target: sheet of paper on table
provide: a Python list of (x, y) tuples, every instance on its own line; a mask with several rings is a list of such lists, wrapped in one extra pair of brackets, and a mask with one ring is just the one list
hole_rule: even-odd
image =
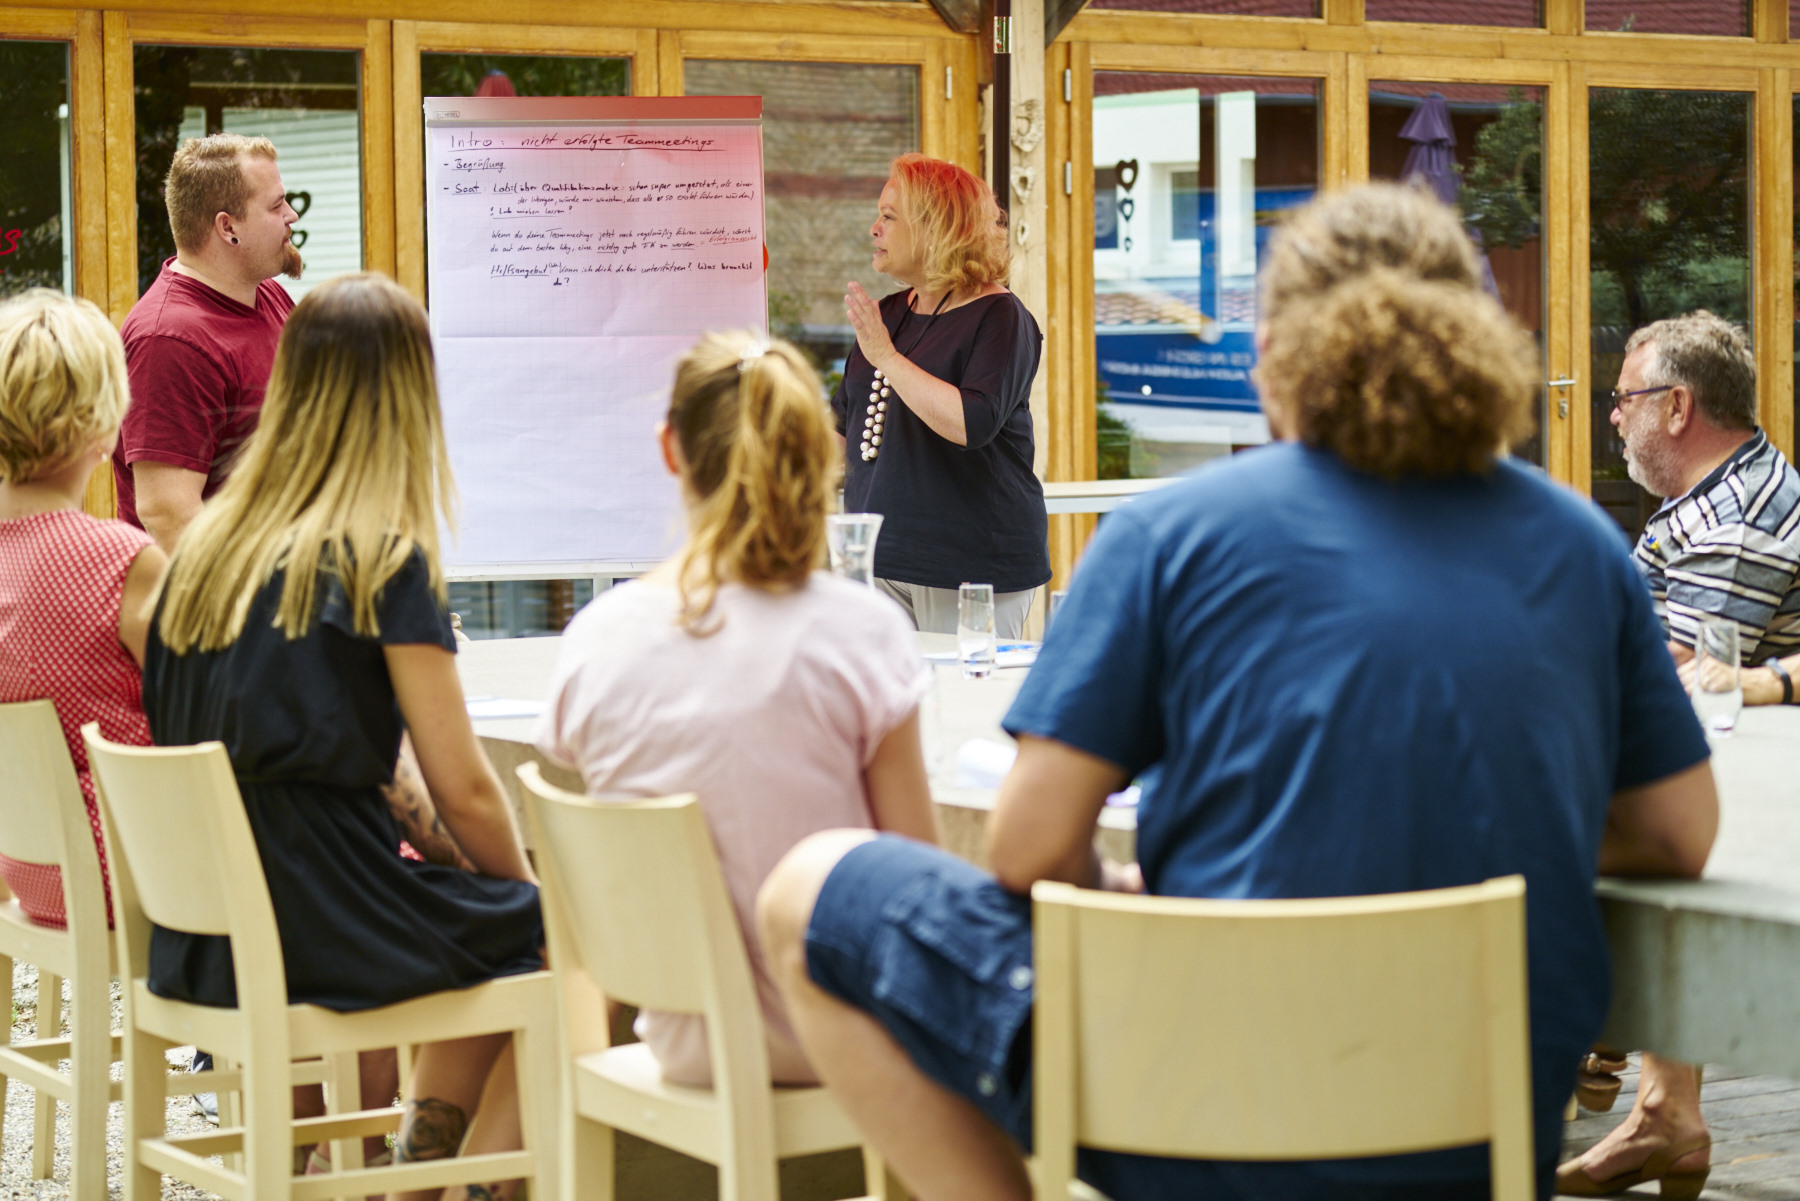
[(488, 696), (467, 697), (466, 707), (470, 720), (488, 720), (534, 718), (541, 717), (546, 707), (544, 702)]

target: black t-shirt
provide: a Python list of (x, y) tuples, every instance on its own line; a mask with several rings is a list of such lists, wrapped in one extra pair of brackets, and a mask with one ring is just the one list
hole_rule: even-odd
[(1051, 576), (1047, 550), (1047, 521), (1041, 485), (1033, 473), (1034, 441), (1028, 398), (1040, 359), (1042, 336), (1032, 316), (1011, 292), (983, 297), (934, 317), (909, 311), (904, 289), (881, 300), (882, 316), (899, 352), (919, 368), (961, 389), (967, 444), (961, 447), (936, 434), (895, 395), (890, 394), (879, 455), (866, 462), (859, 452), (874, 370), (859, 348), (853, 347), (832, 404), (839, 431), (846, 434), (845, 511), (881, 513), (885, 518), (876, 547), (876, 576), (929, 587), (955, 588), (964, 582), (991, 583), (998, 592), (1022, 591), (1043, 585)]

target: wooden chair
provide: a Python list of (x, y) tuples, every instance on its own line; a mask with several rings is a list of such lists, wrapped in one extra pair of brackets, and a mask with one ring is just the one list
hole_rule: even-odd
[[(284, 962), (260, 860), (224, 748), (216, 741), (184, 748), (134, 748), (108, 743), (91, 724), (83, 729), (99, 794), (113, 880), (119, 954), (124, 978), (126, 1201), (157, 1199), (164, 1173), (235, 1201), (305, 1201), (525, 1177), (546, 1196), (561, 1188), (554, 1119), (544, 1102), (560, 1095), (554, 980), (548, 971), (502, 978), (464, 990), (435, 994), (368, 1011), (343, 1013), (287, 1001)], [(357, 1051), (502, 1032), (514, 1035), (525, 1150), (376, 1168), (360, 1168), (358, 1139), (396, 1130), (402, 1109), (388, 1106), (293, 1120), (290, 1086), (302, 1078), (293, 1060), (320, 1057), (354, 1090)], [(146, 989), (150, 924), (187, 932), (229, 936), (232, 942), (239, 1007), (227, 1009), (167, 1000)], [(170, 1136), (163, 1117), (163, 1061), (167, 1048), (188, 1043), (206, 1047), (236, 1070), (219, 1081), (222, 1115), (228, 1115), (223, 1092), (234, 1086), (242, 1098), (242, 1123), (199, 1135)], [(310, 1178), (291, 1176), (293, 1146), (333, 1140), (334, 1172)]]
[(1246, 1160), (1296, 1160), (1412, 1152), (1488, 1141), (1495, 1201), (1528, 1201), (1535, 1196), (1528, 1033), (1523, 879), (1515, 876), (1472, 886), (1409, 894), (1322, 900), (1216, 901), (1120, 895), (1040, 882), (1032, 889), (1035, 948), (1034, 1109), (1037, 1197), (1067, 1199), (1077, 1145), (1161, 1156)]
[[(613, 1132), (619, 1129), (718, 1166), (722, 1201), (778, 1201), (778, 1159), (860, 1146), (862, 1136), (823, 1087), (772, 1087), (762, 1017), (745, 946), (700, 808), (692, 795), (603, 804), (552, 787), (531, 762), (517, 768), (540, 876), (550, 953), (557, 970), (565, 1044), (571, 1057), (563, 1136), (573, 1158), (565, 1197), (587, 1201), (613, 1197)], [(710, 1090), (664, 1083), (656, 1060), (644, 1044), (610, 1045), (606, 998), (655, 1009), (702, 1014), (706, 1020), (715, 1087)], [(864, 1147), (865, 1172), (875, 1196), (904, 1197), (878, 1156)]]
[[(106, 1126), (108, 1102), (119, 1094), (108, 1073), (119, 1043), (111, 1033), (109, 990), (112, 962), (101, 873), (86, 808), (54, 706), (49, 699), (0, 705), (0, 852), (14, 859), (60, 868), (68, 926), (61, 930), (35, 924), (12, 896), (0, 903), (0, 975), (11, 998), (14, 959), (37, 965), (37, 1039), (14, 1044), (9, 1020), (6, 1044), (0, 1048), (0, 1077), (14, 1078), (36, 1089), (31, 1169), (34, 1180), (52, 1175), (57, 1100), (70, 1110), (70, 1196), (76, 1201), (102, 1201), (106, 1195)], [(70, 981), (70, 1036), (61, 1038), (62, 979)], [(0, 1078), (0, 1117), (4, 1116), (5, 1080)], [(57, 1070), (61, 1058), (71, 1061), (68, 1075)]]

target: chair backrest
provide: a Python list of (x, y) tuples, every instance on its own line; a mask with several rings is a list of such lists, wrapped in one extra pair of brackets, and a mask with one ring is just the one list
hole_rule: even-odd
[(0, 784), (0, 853), (24, 862), (62, 866), (67, 853), (61, 812), (72, 803), (75, 811), (85, 812), (85, 805), (53, 703), (46, 700), (0, 704), (0, 763), (5, 764), (4, 782)]
[(0, 704), (0, 792), (0, 852), (19, 861), (57, 866), (61, 871), (65, 893), (65, 910), (71, 930), (96, 922), (102, 936), (106, 921), (99, 865), (85, 803), (54, 704), (45, 700)]
[(646, 1008), (706, 1015), (714, 1042), (715, 1076), (723, 1043), (761, 1059), (761, 1080), (767, 1082), (766, 1049), (747, 953), (703, 815), (693, 794), (634, 801), (598, 801), (547, 785), (534, 763), (518, 768), (546, 907), (563, 920), (546, 920), (554, 939), (560, 925), (571, 945), (551, 950), (556, 959), (588, 975), (607, 996)]
[(143, 748), (110, 743), (92, 722), (83, 729), (106, 832), (121, 942), (121, 973), (141, 978), (147, 973), (147, 922), (186, 933), (230, 936), (240, 1007), (259, 1009), (258, 1022), (267, 1022), (285, 1038), (286, 980), (278, 936), (261, 862), (225, 748), (216, 741), (189, 747)]
[(1315, 900), (1221, 901), (1127, 896), (1043, 883), (1033, 888), (1036, 968), (1035, 1083), (1038, 1152), (1072, 1166), (1074, 1145), (1176, 1157), (1263, 1160), (1310, 1159), (1417, 1151), (1486, 1141), (1492, 1145), (1496, 1198), (1533, 1196), (1523, 879), (1512, 877), (1467, 887), (1385, 896)]

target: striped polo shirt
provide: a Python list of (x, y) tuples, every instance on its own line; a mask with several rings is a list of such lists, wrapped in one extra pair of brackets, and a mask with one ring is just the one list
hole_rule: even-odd
[(1800, 650), (1800, 476), (1760, 430), (1685, 495), (1667, 501), (1649, 521), (1633, 553), (1671, 640), (1692, 648), (1701, 617), (1726, 616), (1738, 623), (1742, 663), (1753, 664)]

